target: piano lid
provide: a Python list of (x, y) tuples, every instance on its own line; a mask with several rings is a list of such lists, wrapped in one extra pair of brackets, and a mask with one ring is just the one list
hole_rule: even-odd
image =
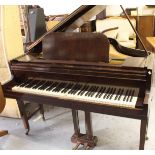
[(77, 9), (74, 11), (62, 21), (50, 30), (43, 35), (33, 43), (29, 46), (28, 46), (27, 50), (29, 51), (30, 50), (42, 41), (44, 37), (48, 34), (52, 32), (71, 32), (77, 28), (78, 28), (84, 24), (84, 22), (89, 20), (96, 15), (105, 9), (107, 7), (104, 5), (83, 5), (81, 6)]

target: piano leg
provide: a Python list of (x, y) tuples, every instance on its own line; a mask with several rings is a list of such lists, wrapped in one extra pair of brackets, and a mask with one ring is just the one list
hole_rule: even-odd
[(139, 148), (140, 150), (144, 150), (145, 141), (147, 133), (147, 131), (148, 119), (144, 120), (141, 120), (141, 124), (140, 133), (140, 143)]
[(26, 114), (24, 105), (23, 101), (22, 101), (18, 99), (17, 102), (21, 116), (22, 120), (23, 120), (24, 126), (26, 130), (26, 133), (25, 133), (27, 136), (30, 130), (30, 128), (27, 115)]
[(74, 133), (72, 137), (71, 136), (71, 140), (73, 143), (77, 143), (77, 138), (81, 136), (79, 124), (78, 111), (79, 110), (72, 110), (73, 123), (74, 127)]
[(87, 141), (88, 141), (86, 145), (85, 144), (85, 149), (94, 148), (96, 146), (97, 142), (97, 137), (95, 136), (93, 136), (92, 122), (91, 113), (89, 111), (85, 111), (85, 123), (86, 133)]
[(76, 110), (72, 110), (73, 121), (74, 127), (74, 134), (71, 139), (72, 142), (77, 144), (76, 145), (73, 149), (74, 149), (74, 150), (79, 148), (80, 145), (82, 145), (84, 149), (88, 149), (93, 148), (96, 146), (97, 141), (97, 137), (93, 136), (92, 123), (91, 117), (91, 113), (87, 111), (85, 111), (85, 122), (86, 134), (84, 134), (80, 133), (79, 120), (78, 115), (78, 111)]
[(44, 109), (43, 104), (39, 104), (40, 110), (40, 112), (42, 116), (43, 121), (45, 121)]

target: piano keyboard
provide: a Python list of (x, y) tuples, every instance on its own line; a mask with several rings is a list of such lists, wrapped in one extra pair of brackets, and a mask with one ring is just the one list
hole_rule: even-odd
[(139, 89), (138, 88), (124, 87), (114, 86), (104, 85), (100, 85), (89, 83), (74, 82), (68, 81), (59, 81), (57, 80), (47, 81), (39, 79), (28, 79), (28, 80), (21, 83), (17, 85), (12, 88), (12, 91), (18, 92), (22, 92), (32, 94), (40, 95), (63, 98), (66, 99), (78, 100), (86, 102), (91, 102), (99, 104), (105, 104), (114, 106), (123, 107), (135, 108), (136, 103), (138, 98)]

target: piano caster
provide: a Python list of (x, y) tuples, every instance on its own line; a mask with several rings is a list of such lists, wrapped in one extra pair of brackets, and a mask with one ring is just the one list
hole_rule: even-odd
[(88, 138), (86, 134), (74, 135), (76, 134), (74, 134), (71, 139), (72, 142), (77, 144), (75, 146), (74, 148), (73, 146), (73, 150), (78, 150), (80, 146), (81, 145), (82, 145), (84, 150), (86, 150), (93, 149), (96, 145), (98, 140), (96, 136), (91, 137), (93, 138)]

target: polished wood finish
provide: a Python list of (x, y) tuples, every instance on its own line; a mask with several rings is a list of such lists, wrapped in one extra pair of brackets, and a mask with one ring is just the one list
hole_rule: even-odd
[(24, 105), (23, 100), (19, 99), (17, 99), (17, 102), (21, 116), (22, 120), (23, 120), (24, 126), (26, 130), (26, 134), (27, 136), (30, 130), (30, 128), (27, 115), (26, 114)]
[(140, 150), (144, 150), (145, 141), (147, 133), (147, 128), (148, 120), (147, 119), (145, 120), (141, 120), (140, 134), (140, 141), (139, 148)]
[[(43, 57), (44, 59), (61, 60), (67, 60), (89, 62), (93, 62), (97, 61), (102, 62), (109, 62), (109, 41), (107, 37), (99, 33), (88, 33), (90, 32), (84, 33), (67, 33), (58, 32), (54, 33), (51, 33), (46, 36), (43, 40)], [(94, 45), (95, 43), (95, 47)]]
[[(8, 83), (3, 86), (5, 96), (9, 98), (13, 98), (17, 99), (18, 103), (27, 133), (29, 132), (29, 128), (28, 119), (24, 112), (24, 107), (22, 101), (28, 101), (31, 103), (45, 104), (63, 107), (72, 109), (74, 128), (75, 132), (71, 139), (73, 142), (78, 143), (76, 147), (81, 144), (86, 148), (91, 148), (95, 146), (97, 142), (96, 138), (93, 134), (91, 124), (91, 118), (89, 113), (92, 112), (111, 115), (125, 117), (129, 118), (138, 119), (142, 121), (147, 119), (148, 107), (146, 104), (144, 106), (145, 90), (149, 91), (151, 86), (150, 79), (151, 81), (151, 70), (141, 67), (112, 66), (112, 65), (104, 63), (88, 62), (83, 62), (63, 61), (59, 61), (53, 60), (46, 62), (46, 60), (36, 61), (23, 62), (18, 59), (11, 61), (10, 65), (11, 69), (14, 74), (14, 79)], [(21, 81), (28, 77), (35, 78), (35, 77), (39, 78), (50, 79), (64, 80), (85, 82), (89, 82), (97, 84), (104, 84), (122, 86), (138, 87), (140, 90), (137, 103), (135, 108), (131, 109), (119, 107), (110, 106), (101, 104), (85, 102), (67, 99), (62, 99), (55, 97), (50, 97), (39, 95), (35, 95), (27, 93), (18, 93), (12, 91), (12, 87), (19, 83)], [(86, 132), (85, 134), (80, 133), (80, 130), (78, 117), (77, 110), (82, 110), (85, 112)], [(140, 149), (142, 149), (144, 144), (144, 135), (146, 130), (146, 126), (142, 124), (141, 130), (142, 130), (141, 134), (140, 143)]]
[[(25, 113), (23, 101), (28, 101), (31, 103), (37, 103), (41, 105), (45, 104), (52, 105), (60, 107), (68, 108), (72, 110), (73, 121), (74, 127), (74, 133), (71, 139), (72, 142), (77, 143), (75, 148), (76, 150), (81, 143), (85, 149), (93, 148), (97, 143), (97, 138), (93, 135), (91, 115), (91, 112), (110, 115), (130, 118), (134, 119), (138, 119), (141, 121), (141, 125), (140, 144), (139, 148), (144, 149), (145, 137), (147, 125), (148, 113), (148, 105), (144, 104), (145, 92), (150, 92), (151, 82), (151, 71), (146, 67), (142, 67), (138, 66), (134, 67), (116, 66), (111, 65), (102, 61), (105, 61), (98, 56), (91, 59), (87, 60), (87, 58), (77, 59), (73, 58), (75, 53), (70, 53), (70, 58), (63, 57), (59, 60), (55, 60), (55, 58), (48, 60), (44, 59), (40, 52), (36, 53), (29, 51), (29, 52), (15, 59), (10, 62), (10, 67), (14, 78), (9, 82), (3, 86), (5, 96), (9, 98), (13, 98), (17, 100), (24, 124), (28, 134), (29, 126), (28, 119)], [(87, 102), (65, 98), (60, 98), (52, 96), (46, 96), (30, 94), (29, 92), (21, 93), (12, 91), (12, 87), (13, 87), (20, 82), (30, 77), (33, 78), (53, 79), (67, 81), (75, 81), (88, 83), (101, 84), (121, 86), (127, 86), (135, 88), (139, 88), (140, 91), (138, 96), (138, 100), (136, 104), (135, 108), (119, 107), (97, 103)], [(73, 22), (76, 21), (79, 16), (81, 16), (95, 6), (85, 6), (74, 12), (68, 17), (66, 21), (62, 22), (52, 30), (46, 34), (29, 47), (29, 50), (39, 43), (43, 43), (42, 47), (45, 49), (48, 54), (51, 54), (49, 49), (44, 48), (46, 43), (48, 39), (50, 40), (48, 44), (52, 42), (50, 37), (51, 33), (59, 31), (64, 31), (68, 29), (69, 25), (74, 26)], [(79, 120), (78, 115), (78, 110), (84, 111), (85, 115), (85, 126), (86, 130), (84, 134), (80, 132)], [(83, 57), (85, 55), (80, 51), (79, 51)], [(66, 52), (65, 48), (68, 49), (68, 47), (64, 46), (64, 50)], [(97, 48), (95, 43), (93, 49)], [(88, 52), (92, 50), (89, 46)], [(64, 53), (64, 55), (69, 55), (68, 53)], [(98, 53), (97, 49), (94, 53)], [(57, 54), (57, 50), (54, 52)]]

